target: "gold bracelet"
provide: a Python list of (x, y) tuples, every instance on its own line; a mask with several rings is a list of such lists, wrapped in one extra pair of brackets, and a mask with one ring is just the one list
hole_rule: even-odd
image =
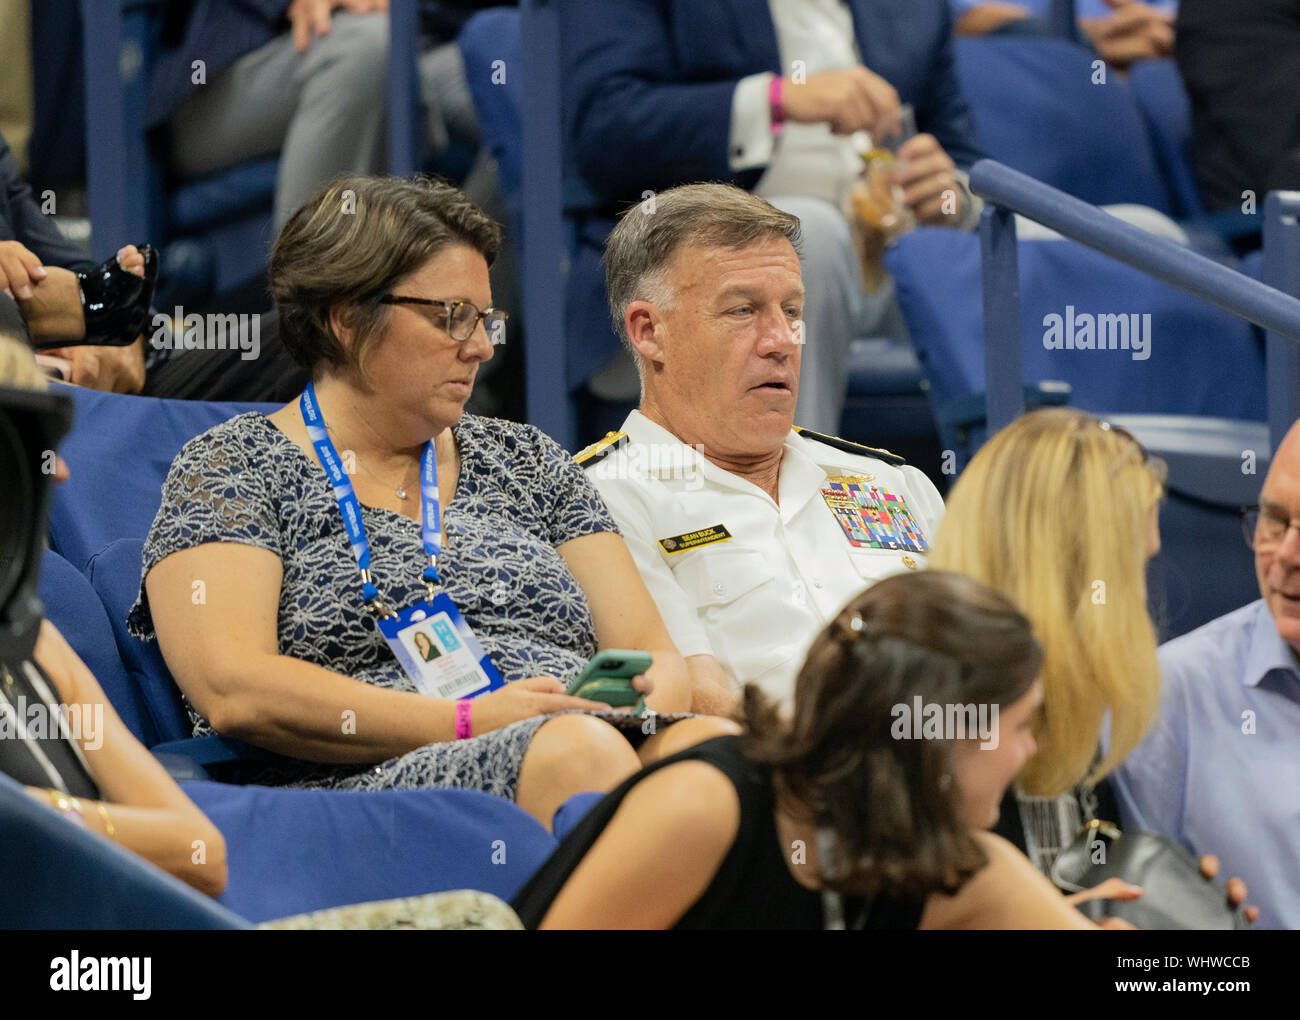
[(73, 820), (84, 827), (86, 825), (83, 808), (77, 798), (65, 795), (52, 788), (46, 791), (51, 803), (54, 808), (66, 817), (75, 813)]
[(109, 816), (108, 812), (103, 803), (97, 801), (95, 805), (99, 814), (105, 825), (105, 835), (111, 839), (115, 838), (115, 827)]

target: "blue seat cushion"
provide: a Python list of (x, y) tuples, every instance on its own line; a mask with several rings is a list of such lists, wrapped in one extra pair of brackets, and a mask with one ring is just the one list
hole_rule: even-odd
[(1108, 67), (1104, 84), (1093, 84), (1095, 54), (1065, 39), (979, 38), (955, 40), (956, 67), (963, 94), (969, 103), (982, 148), (988, 156), (1093, 204), (1138, 203), (1173, 215), (1169, 190), (1163, 181), (1149, 134), (1130, 86)]
[(556, 840), (561, 841), (606, 794), (596, 792), (577, 794), (567, 799), (557, 810), (552, 821), (552, 831)]
[(219, 901), (234, 912), (257, 922), (333, 906), (460, 889), (482, 890), (509, 901), (554, 849), (556, 842), (536, 820), (508, 800), (478, 791), (454, 789), (358, 791), (304, 790), (191, 782), (182, 788), (226, 837), (229, 884)]
[(126, 726), (147, 746), (158, 741), (157, 734), (141, 691), (131, 680), (121, 659), (114, 630), (101, 599), (86, 577), (55, 552), (45, 550), (38, 591), (45, 608), (45, 615), (58, 629), (95, 677)]
[(242, 918), (120, 846), (70, 822), (31, 799), (17, 782), (0, 774), (0, 874), (5, 875), (0, 928), (81, 931), (90, 930), (237, 929), (249, 927)]
[(144, 642), (127, 631), (126, 623), (127, 615), (139, 592), (141, 573), (143, 542), (139, 539), (122, 539), (112, 544), (93, 557), (88, 565), (90, 582), (106, 610), (122, 663), (127, 673), (134, 700), (143, 704), (147, 718), (135, 734), (148, 747), (162, 741), (181, 740), (192, 736), (192, 726), (177, 687), (172, 678), (156, 641)]
[(177, 185), (169, 195), (169, 235), (177, 235), (200, 231), (206, 227), (240, 218), (251, 213), (269, 210), (274, 196), (278, 170), (278, 156), (244, 162), (207, 176)]
[(245, 410), (273, 411), (276, 405), (263, 405), (172, 400), (104, 393), (77, 387), (58, 387), (76, 403), (74, 426), (59, 448), (72, 476), (55, 491), (50, 518), (50, 545), (79, 570), (85, 571), (89, 559), (119, 537), (145, 538), (159, 506), (162, 485), (172, 461), (187, 440)]
[[(1072, 386), (1072, 403), (1090, 411), (1204, 415), (1240, 420), (1264, 420), (1266, 404), (1263, 343), (1252, 325), (1069, 240), (1023, 241), (1018, 245), (1024, 382), (1059, 380)], [(926, 368), (936, 409), (940, 411), (953, 401), (985, 390), (980, 237), (937, 228), (921, 228), (904, 237), (886, 256), (916, 352)], [(1133, 350), (1048, 350), (1044, 343), (1048, 315), (1061, 316), (1063, 328), (1071, 306), (1075, 316), (1150, 314), (1150, 357), (1135, 360)]]

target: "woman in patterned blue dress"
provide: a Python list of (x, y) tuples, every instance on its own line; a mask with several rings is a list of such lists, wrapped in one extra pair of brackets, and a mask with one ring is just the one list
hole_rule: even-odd
[[(735, 728), (731, 722), (699, 716), (675, 721), (692, 703), (688, 675), (605, 505), (570, 456), (535, 427), (462, 413), (479, 365), (494, 352), (481, 310), (491, 305), (488, 269), (499, 245), (499, 228), (456, 188), (434, 182), (354, 177), (326, 187), (293, 216), (278, 239), (269, 271), (286, 345), (311, 371), (320, 412), (360, 502), (374, 583), (388, 606), (410, 606), (424, 596), (419, 474), (423, 447), (433, 439), (443, 511), (442, 585), (508, 684), (471, 701), (470, 737), (458, 740), (455, 702), (421, 695), (387, 645), (362, 599), (362, 582), (333, 490), (308, 436), (297, 401), (269, 415), (243, 413), (188, 442), (171, 466), (144, 553), (141, 594), (129, 617), (133, 633), (156, 638), (188, 702), (196, 735), (216, 731), (274, 753), (254, 777), (258, 782), (320, 788), (467, 787), (510, 797), (548, 826), (555, 808), (574, 792), (609, 789), (645, 763)], [(644, 720), (563, 694), (563, 684), (601, 647), (645, 650), (655, 661), (640, 684), (655, 715)]]

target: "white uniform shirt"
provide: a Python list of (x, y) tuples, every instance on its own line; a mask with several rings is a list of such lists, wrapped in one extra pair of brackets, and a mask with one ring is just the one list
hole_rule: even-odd
[(936, 487), (916, 467), (896, 465), (865, 454), (849, 453), (793, 432), (787, 438), (778, 481), (779, 505), (759, 487), (711, 463), (635, 410), (622, 425), (627, 437), (613, 450), (586, 462), (587, 473), (610, 508), (674, 642), (683, 655), (713, 654), (736, 687), (753, 681), (788, 707), (809, 643), (853, 596), (882, 576), (922, 566), (944, 510)]

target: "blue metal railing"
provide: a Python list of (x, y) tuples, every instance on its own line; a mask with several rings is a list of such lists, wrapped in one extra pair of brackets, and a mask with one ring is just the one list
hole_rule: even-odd
[(420, 167), (421, 142), (423, 138), (418, 63), (421, 37), (418, 0), (390, 0), (389, 12), (388, 127), (387, 148), (388, 173), (407, 177)]
[(1265, 203), (1265, 278), (1269, 283), (1258, 282), (1165, 238), (1158, 237), (1118, 219), (1089, 204), (995, 161), (981, 160), (970, 170), (971, 189), (988, 203), (982, 216), (981, 237), (985, 331), (986, 405), (989, 434), (1010, 423), (1023, 412), (1021, 328), (1018, 267), (1014, 213), (1018, 213), (1103, 254), (1266, 329), (1269, 334), (1269, 377), (1270, 431), (1274, 448), (1300, 413), (1300, 302), (1292, 293), (1300, 293), (1300, 192), (1273, 193)]
[(523, 167), (522, 250), (527, 256), (522, 267), (522, 294), (526, 315), (527, 340), (524, 344), (526, 419), (568, 449), (574, 449), (575, 429), (566, 375), (567, 339), (564, 300), (568, 268), (565, 238), (560, 84), (561, 66), (558, 5), (550, 0), (522, 0), (520, 5), (523, 75), (522, 143), (525, 156)]
[[(1265, 199), (1264, 250), (1263, 280), (1266, 284), (1288, 294), (1300, 296), (1300, 192), (1272, 192)], [(1300, 347), (1292, 341), (1295, 335), (1269, 329), (1267, 336), (1266, 370), (1268, 385), (1269, 426), (1272, 446), (1275, 450), (1292, 423), (1300, 416)]]
[(1054, 35), (1063, 38), (1070, 39), (1075, 38), (1075, 5), (1074, 0), (1052, 0), (1049, 15), (1049, 24)]

